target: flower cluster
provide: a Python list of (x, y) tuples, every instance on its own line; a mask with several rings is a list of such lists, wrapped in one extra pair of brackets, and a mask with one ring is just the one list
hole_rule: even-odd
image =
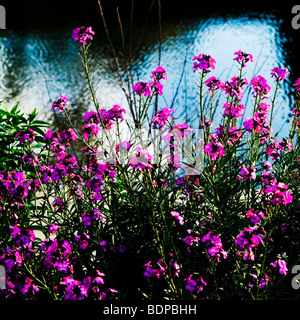
[(259, 289), (264, 289), (267, 284), (270, 280), (268, 275), (266, 274), (265, 274), (261, 277), (256, 276), (258, 275), (252, 274), (251, 273), (252, 281), (254, 280), (255, 282), (255, 284), (249, 282), (248, 287), (252, 289), (256, 286), (258, 286)]
[(104, 283), (104, 279), (102, 278), (106, 275), (98, 270), (95, 270), (97, 274), (92, 277), (88, 276), (81, 281), (75, 279), (71, 276), (67, 276), (59, 283), (65, 286), (65, 291), (64, 300), (82, 300), (87, 297), (91, 294), (96, 294), (98, 300), (105, 300), (108, 293), (118, 293), (118, 291), (114, 289), (110, 288), (104, 291), (101, 291), (101, 287)]
[(246, 67), (246, 63), (248, 62), (252, 63), (253, 61), (253, 56), (250, 54), (244, 52), (240, 50), (233, 53), (238, 56), (233, 59), (236, 60), (242, 67)]
[(156, 129), (158, 125), (159, 130), (163, 130), (171, 115), (171, 112), (175, 112), (175, 110), (166, 107), (161, 110), (158, 110), (156, 114), (152, 119), (151, 121), (153, 124), (153, 128)]
[(253, 90), (252, 94), (259, 96), (261, 96), (261, 99), (268, 99), (268, 96), (270, 92), (271, 88), (267, 83), (267, 81), (263, 76), (259, 75), (252, 79), (250, 83), (253, 88)]
[(91, 226), (93, 220), (96, 221), (104, 221), (103, 215), (96, 209), (91, 210), (93, 211), (86, 211), (81, 215), (82, 221), (84, 226)]
[(211, 160), (215, 161), (217, 158), (221, 158), (224, 156), (225, 152), (225, 150), (222, 143), (219, 140), (219, 138), (217, 134), (212, 135), (211, 133), (210, 138), (210, 140), (211, 142), (205, 145), (204, 150), (205, 153), (209, 153)]
[(77, 41), (81, 44), (83, 45), (87, 45), (87, 42), (86, 42), (88, 39), (93, 40), (93, 36), (95, 33), (92, 29), (92, 27), (85, 27), (84, 26), (74, 29), (72, 34), (72, 38)]
[(25, 172), (12, 172), (3, 170), (5, 171), (0, 171), (0, 211), (5, 209), (5, 203), (8, 203), (18, 208), (24, 206), (24, 201), (29, 195), (29, 190), (34, 192), (40, 188), (40, 184), (34, 180), (26, 181), (27, 177)]
[(235, 76), (233, 76), (230, 81), (226, 81), (225, 84), (225, 88), (224, 90), (227, 95), (239, 101), (241, 101), (244, 94), (244, 89), (248, 84), (248, 82), (246, 78), (242, 78)]
[(255, 260), (253, 249), (257, 248), (257, 247), (260, 243), (264, 244), (265, 231), (262, 227), (262, 233), (260, 233), (260, 231), (257, 225), (248, 228), (246, 227), (245, 226), (244, 230), (239, 233), (236, 238), (235, 243), (237, 245), (244, 250), (240, 251), (237, 251), (237, 255), (243, 255), (243, 259), (245, 260), (249, 259), (253, 261)]
[(133, 86), (133, 90), (137, 95), (142, 96), (142, 95), (152, 97), (154, 93), (154, 95), (162, 95), (163, 93), (163, 86), (160, 82), (161, 79), (166, 80), (167, 78), (167, 74), (165, 68), (164, 68), (160, 66), (158, 67), (152, 71), (151, 77), (152, 81), (148, 83), (149, 82), (141, 82), (143, 81), (138, 82)]
[[(100, 109), (94, 98), (95, 110), (84, 112), (82, 125), (73, 124), (66, 107), (69, 103), (67, 97), (61, 95), (51, 108), (64, 114), (71, 126), (55, 132), (49, 129), (43, 134), (39, 127), (40, 121), (33, 123), (11, 110), (17, 125), (5, 118), (10, 112), (0, 112), (0, 147), (4, 146), (0, 174), (0, 262), (7, 274), (6, 289), (0, 291), (0, 299), (42, 299), (50, 297), (57, 300), (112, 299), (117, 292), (126, 299), (136, 298), (137, 294), (148, 298), (187, 299), (235, 297), (244, 299), (272, 297), (274, 290), (265, 290), (277, 285), (288, 272), (287, 265), (293, 265), (298, 255), (300, 226), (297, 215), (299, 204), (299, 117), (299, 103), (300, 79), (295, 84), (296, 105), (293, 111), (294, 121), (288, 139), (276, 140), (272, 133), (268, 112), (272, 115), (277, 90), (289, 73), (287, 69), (274, 68), (271, 74), (277, 87), (270, 105), (262, 100), (268, 97), (271, 88), (261, 75), (251, 79), (253, 107), (252, 117), (241, 120), (247, 105), (242, 104), (247, 81), (243, 76), (243, 68), (253, 61), (253, 56), (240, 50), (235, 52), (234, 60), (239, 64), (240, 74), (224, 82), (214, 76), (207, 79), (207, 74), (215, 69), (216, 63), (212, 56), (201, 54), (193, 58), (193, 70), (200, 73), (199, 127), (204, 135), (195, 144), (196, 132), (186, 123), (178, 124), (172, 116), (173, 108), (159, 108), (157, 96), (162, 94), (162, 80), (167, 80), (167, 72), (161, 65), (152, 71), (149, 82), (139, 82), (133, 86), (133, 92), (139, 96), (138, 102), (128, 93), (133, 103), (130, 109), (136, 125), (150, 119), (148, 136), (134, 136), (133, 127), (124, 120), (125, 110), (116, 104), (109, 109)], [(152, 147), (151, 127), (160, 130), (160, 143), (166, 142), (170, 149), (170, 156), (157, 163), (156, 154), (151, 155), (146, 148)], [(73, 38), (81, 44), (82, 60), (87, 70), (87, 39), (93, 40), (94, 30), (83, 27), (73, 30)], [(192, 153), (203, 152), (203, 162), (194, 164), (190, 171), (180, 163), (188, 159), (190, 149)], [(222, 101), (221, 122), (212, 130), (218, 100), (213, 100), (217, 89)], [(119, 133), (127, 123), (130, 137)], [(153, 105), (156, 113), (152, 120), (147, 113)], [(115, 140), (109, 138), (114, 128), (119, 132)], [(3, 138), (7, 132), (10, 150)], [(3, 128), (6, 119), (8, 126)]]
[(107, 129), (112, 129), (114, 123), (119, 120), (122, 121), (124, 120), (123, 114), (127, 114), (124, 108), (122, 108), (118, 105), (114, 105), (111, 109), (108, 110), (104, 109), (99, 110), (99, 113), (92, 111), (87, 112), (84, 116), (84, 125), (82, 129), (82, 133), (85, 140), (88, 140), (90, 136), (95, 136), (99, 133), (99, 129), (98, 125), (101, 124), (102, 128)]
[(150, 169), (152, 168), (151, 161), (152, 163), (153, 157), (153, 156), (148, 153), (147, 150), (144, 149), (140, 147), (136, 147), (136, 150), (137, 154), (132, 157), (129, 162), (130, 166), (133, 168), (146, 169), (144, 168)]
[(257, 108), (252, 118), (245, 118), (243, 125), (248, 132), (254, 132), (254, 134), (261, 137), (260, 142), (262, 144), (264, 144), (267, 139), (270, 130), (268, 113), (270, 111), (270, 107), (269, 103), (261, 102)]
[(53, 101), (51, 111), (52, 109), (52, 111), (57, 109), (59, 112), (63, 112), (64, 111), (66, 106), (69, 105), (68, 99), (70, 98), (61, 95), (58, 100)]
[(152, 266), (152, 261), (150, 261), (143, 266), (144, 267), (146, 267), (146, 269), (144, 273), (144, 276), (149, 278), (154, 277), (161, 278), (159, 277), (164, 277), (164, 276), (166, 272), (166, 268), (163, 264), (161, 257), (157, 262), (158, 268), (154, 269)]
[(253, 208), (249, 210), (248, 210), (246, 214), (246, 216), (249, 220), (251, 223), (256, 224), (262, 219), (265, 219), (265, 215), (263, 211), (259, 210), (254, 210), (254, 208)]
[(275, 67), (275, 68), (271, 70), (271, 76), (274, 77), (275, 77), (277, 83), (278, 82), (284, 80), (288, 79), (287, 78), (287, 75), (290, 74), (289, 70), (287, 68), (283, 69), (279, 68), (280, 67)]
[(287, 205), (293, 201), (293, 198), (289, 191), (288, 189), (287, 191), (288, 186), (285, 184), (281, 182), (280, 182), (277, 184), (275, 183), (263, 190), (265, 194), (270, 194), (270, 199), (269, 197), (268, 202), (272, 204), (272, 205), (281, 204)]
[(227, 258), (227, 254), (224, 250), (223, 247), (223, 245), (219, 236), (215, 235), (212, 234), (212, 231), (209, 231), (207, 234), (202, 237), (201, 242), (205, 243), (205, 245), (207, 252), (207, 258), (211, 258), (215, 257), (218, 262), (220, 261), (221, 255), (222, 253), (223, 259), (226, 259)]
[(218, 89), (223, 90), (225, 89), (225, 84), (219, 79), (217, 79), (214, 75), (207, 80), (205, 81), (205, 85), (207, 86), (209, 91), (212, 92), (213, 92)]
[(288, 270), (286, 261), (281, 259), (277, 259), (277, 260), (269, 264), (274, 268), (277, 268), (277, 265), (279, 269), (279, 273), (285, 275), (286, 275)]
[(250, 179), (251, 180), (255, 180), (256, 178), (256, 168), (252, 165), (248, 167), (242, 166), (240, 172), (240, 173), (237, 177), (239, 180), (244, 182)]
[(21, 145), (26, 142), (30, 143), (33, 143), (35, 139), (35, 131), (30, 128), (26, 128), (28, 129), (21, 130), (16, 134), (16, 138), (18, 138), (20, 146)]
[(200, 53), (199, 55), (194, 57), (193, 60), (197, 60), (194, 63), (193, 68), (195, 73), (197, 70), (201, 70), (205, 73), (208, 73), (212, 71), (210, 69), (214, 70), (216, 65), (216, 61), (209, 55), (202, 54)]
[(233, 119), (237, 119), (238, 117), (242, 117), (245, 109), (243, 104), (229, 103), (225, 103), (223, 107), (225, 109), (223, 115), (225, 117), (230, 117)]
[[(185, 290), (189, 291), (190, 292), (195, 292), (196, 289), (198, 291), (196, 292), (201, 292), (203, 290), (204, 286), (207, 286), (207, 284), (200, 275), (199, 279), (196, 279), (192, 273), (191, 275), (183, 280), (186, 282), (185, 286)], [(195, 278), (193, 279), (192, 279), (193, 277)], [(198, 282), (196, 281), (198, 280)], [(199, 284), (200, 282), (200, 286)]]
[(180, 214), (179, 212), (175, 211), (171, 211), (170, 214), (177, 219), (179, 224), (182, 225), (184, 224), (184, 222), (183, 218)]

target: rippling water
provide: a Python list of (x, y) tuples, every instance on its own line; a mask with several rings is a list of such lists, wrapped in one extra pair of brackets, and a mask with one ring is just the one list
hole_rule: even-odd
[[(254, 75), (262, 74), (274, 90), (274, 81), (270, 75), (270, 70), (275, 67), (291, 67), (286, 64), (284, 53), (284, 44), (286, 40), (279, 32), (280, 21), (273, 15), (261, 15), (253, 13), (242, 17), (224, 16), (217, 16), (204, 19), (182, 20), (177, 23), (165, 23), (162, 30), (161, 65), (167, 69), (168, 77), (164, 90), (164, 96), (160, 98), (160, 108), (173, 105), (178, 116), (185, 110), (184, 118), (191, 119), (197, 106), (197, 88), (196, 83), (199, 77), (193, 73), (192, 64), (192, 57), (201, 53), (210, 54), (217, 62), (216, 69), (209, 75), (215, 75), (225, 81), (238, 73), (237, 65), (233, 60), (235, 51), (240, 49), (252, 54), (255, 62), (247, 66), (245, 76), (249, 82)], [(74, 109), (73, 113), (79, 117), (91, 107), (86, 81), (80, 73), (83, 69), (77, 53), (77, 43), (71, 38), (72, 28), (68, 28), (56, 30), (52, 28), (51, 30), (34, 30), (25, 32), (8, 30), (0, 38), (0, 98), (5, 100), (6, 106), (11, 107), (18, 101), (25, 112), (29, 112), (35, 108), (39, 111), (40, 117), (49, 120), (53, 119), (53, 113), (51, 109), (51, 100), (57, 99), (59, 95), (68, 96)], [(113, 59), (105, 37), (96, 35), (90, 50), (92, 54), (91, 64), (92, 68), (92, 76), (96, 90), (96, 95), (102, 108), (108, 108), (114, 104), (126, 106), (126, 101), (121, 89), (115, 82), (113, 74), (107, 70), (107, 66)], [(134, 62), (134, 69), (140, 80), (148, 81), (151, 70), (158, 65), (158, 51), (159, 43), (156, 29), (150, 28), (147, 32), (142, 46)], [(275, 131), (281, 130), (280, 135), (286, 134), (286, 123), (290, 109), (290, 94), (287, 82), (279, 91), (275, 112), (274, 127)], [(247, 105), (246, 116), (250, 113), (252, 105), (250, 99)], [(221, 107), (216, 113), (216, 124), (221, 113)], [(120, 43), (120, 36), (113, 41)]]

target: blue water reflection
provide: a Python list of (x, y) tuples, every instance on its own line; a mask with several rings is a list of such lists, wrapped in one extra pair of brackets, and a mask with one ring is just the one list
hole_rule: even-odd
[[(161, 55), (161, 60), (160, 64), (166, 68), (168, 77), (164, 90), (164, 96), (160, 98), (160, 107), (173, 106), (176, 110), (176, 117), (183, 113), (182, 118), (192, 120), (197, 106), (197, 88), (196, 83), (200, 77), (193, 73), (192, 64), (192, 57), (201, 53), (210, 54), (217, 62), (216, 69), (208, 75), (214, 75), (225, 81), (238, 74), (237, 65), (233, 60), (235, 51), (240, 49), (253, 55), (254, 63), (248, 65), (245, 70), (248, 83), (257, 74), (264, 76), (274, 91), (274, 80), (270, 75), (270, 70), (276, 66), (291, 68), (285, 63), (284, 44), (286, 40), (279, 32), (281, 21), (271, 14), (266, 16), (252, 13), (241, 17), (223, 16), (217, 16), (206, 19), (181, 20), (177, 23), (167, 23), (163, 24)], [(80, 73), (82, 69), (80, 60), (77, 53), (77, 45), (71, 37), (71, 28), (55, 30), (33, 30), (29, 32), (15, 32), (9, 29), (0, 39), (0, 97), (5, 100), (8, 106), (13, 106), (18, 100), (25, 113), (37, 108), (40, 113), (40, 117), (49, 120), (53, 115), (51, 109), (51, 101), (57, 98), (61, 94), (69, 97), (74, 107), (78, 109), (78, 117), (91, 107), (87, 85)], [(92, 57), (91, 62), (93, 79), (96, 89), (96, 95), (101, 106), (105, 108), (117, 104), (126, 106), (126, 100), (121, 89), (114, 79), (114, 74), (107, 70), (113, 58), (104, 37), (98, 37), (97, 33), (91, 49)], [(134, 70), (140, 80), (148, 81), (151, 70), (157, 66), (159, 60), (158, 53), (159, 44), (156, 30), (148, 29), (142, 46), (134, 62)], [(280, 130), (280, 136), (285, 135), (287, 127), (286, 123), (290, 109), (290, 103), (289, 82), (280, 89), (275, 110), (274, 131)], [(222, 104), (215, 114), (215, 123), (217, 124), (222, 111)], [(250, 98), (247, 104), (245, 117), (250, 114), (252, 106)], [(245, 97), (242, 103), (247, 102)]]

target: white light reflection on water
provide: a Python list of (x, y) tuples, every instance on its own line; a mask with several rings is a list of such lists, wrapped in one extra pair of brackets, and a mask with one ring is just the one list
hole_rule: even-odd
[[(233, 60), (235, 51), (240, 49), (252, 54), (254, 58), (254, 63), (248, 65), (245, 70), (248, 82), (257, 74), (264, 76), (274, 91), (275, 84), (270, 75), (270, 70), (275, 67), (290, 67), (284, 62), (283, 45), (285, 40), (280, 37), (279, 30), (280, 21), (271, 16), (246, 15), (242, 17), (215, 17), (207, 19), (181, 20), (176, 24), (163, 24), (161, 65), (167, 69), (168, 77), (164, 90), (164, 97), (160, 99), (160, 108), (171, 105), (174, 98), (173, 107), (177, 110), (176, 116), (180, 115), (183, 110), (187, 110), (188, 117), (195, 114), (194, 110), (197, 106), (197, 88), (195, 82), (199, 79), (198, 75), (193, 73), (192, 64), (192, 57), (201, 53), (210, 54), (217, 62), (216, 68), (209, 76), (214, 75), (225, 81), (238, 74), (237, 64)], [(25, 112), (29, 112), (35, 108), (40, 112), (40, 117), (48, 119), (52, 116), (50, 100), (58, 99), (59, 94), (69, 96), (71, 103), (80, 110), (79, 115), (92, 108), (88, 95), (87, 84), (80, 74), (82, 70), (80, 59), (77, 54), (75, 41), (70, 37), (72, 30), (51, 30), (37, 30), (27, 33), (8, 31), (0, 39), (0, 96), (10, 108), (18, 101)], [(96, 89), (96, 95), (102, 108), (108, 108), (115, 104), (126, 106), (126, 100), (120, 88), (115, 82), (113, 76), (105, 67), (106, 61), (111, 61), (112, 57), (104, 38), (97, 39), (97, 34), (91, 47), (92, 59), (91, 58), (92, 75)], [(140, 80), (149, 81), (150, 71), (158, 65), (158, 45), (157, 32), (149, 31), (135, 64), (135, 70), (138, 70)], [(274, 123), (274, 131), (279, 131), (287, 118), (289, 111), (288, 85), (284, 85), (278, 92)], [(252, 104), (249, 98), (245, 116), (250, 115)], [(222, 111), (222, 104), (216, 114), (215, 124), (217, 124)], [(180, 86), (176, 99), (174, 99), (179, 82)], [(284, 126), (280, 135), (287, 133)], [(185, 57), (186, 64), (183, 72)], [(245, 103), (246, 98), (241, 103)]]

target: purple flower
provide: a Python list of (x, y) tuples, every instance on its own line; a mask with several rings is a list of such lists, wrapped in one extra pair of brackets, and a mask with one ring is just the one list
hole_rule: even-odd
[(244, 182), (250, 179), (251, 180), (255, 180), (256, 178), (256, 168), (252, 166), (248, 167), (242, 166), (241, 168), (240, 175), (237, 176), (237, 180), (238, 179)]
[(88, 39), (93, 40), (93, 36), (95, 33), (92, 29), (92, 27), (86, 27), (82, 26), (82, 27), (74, 29), (72, 34), (72, 38), (80, 43), (80, 44), (87, 45), (87, 44), (86, 40)]
[(258, 75), (252, 79), (250, 83), (252, 86), (254, 90), (252, 93), (253, 94), (259, 95), (263, 98), (261, 99), (267, 98), (271, 89), (271, 88), (267, 83), (266, 79), (260, 75)]
[(198, 243), (199, 239), (199, 237), (194, 237), (190, 235), (186, 236), (188, 237), (182, 239), (182, 241), (183, 241), (188, 245), (190, 246), (193, 245), (194, 242)]
[(234, 60), (239, 61), (237, 62), (243, 66), (241, 67), (245, 67), (247, 62), (248, 62), (252, 63), (253, 61), (253, 56), (250, 54), (248, 54), (240, 50), (233, 53), (238, 56), (233, 59)]
[(287, 75), (290, 74), (289, 70), (287, 68), (283, 69), (279, 68), (280, 67), (275, 67), (275, 68), (271, 70), (271, 76), (276, 78), (276, 82), (283, 81), (281, 80), (285, 80), (287, 79)]
[(207, 86), (209, 91), (212, 92), (213, 92), (218, 89), (223, 90), (225, 89), (225, 85), (222, 81), (218, 79), (214, 76), (212, 76), (207, 80), (205, 81), (205, 85)]
[(285, 190), (289, 187), (280, 181), (278, 184), (274, 183), (274, 184), (264, 189), (264, 193), (267, 194), (271, 193), (271, 197), (272, 198), (268, 199), (268, 202), (274, 205), (277, 204), (282, 204), (286, 205), (292, 202), (293, 200), (293, 198), (288, 190)]
[[(207, 284), (203, 279), (202, 277), (199, 277), (199, 279), (194, 280), (194, 279), (191, 278), (195, 275), (192, 274), (187, 278), (183, 280), (186, 281), (185, 290), (189, 291), (190, 292), (194, 292), (197, 288), (199, 292), (203, 290), (203, 285), (206, 286), (207, 286)], [(197, 284), (199, 283), (195, 280), (197, 280), (200, 282), (200, 285)]]
[(163, 90), (163, 85), (159, 82), (154, 82), (156, 81), (152, 82), (151, 81), (150, 86), (153, 90), (154, 95), (155, 94), (162, 95), (163, 93), (162, 88)]
[(181, 216), (179, 212), (175, 211), (171, 211), (170, 214), (177, 219), (180, 225), (183, 225), (184, 223), (183, 217)]
[(162, 79), (165, 80), (167, 80), (167, 75), (166, 71), (164, 67), (158, 66), (157, 68), (152, 71), (151, 78), (155, 80), (156, 81), (158, 81)]
[(119, 151), (123, 152), (121, 151), (128, 151), (130, 148), (132, 144), (130, 142), (126, 141), (122, 141), (120, 144), (116, 144), (116, 152), (118, 153)]
[(288, 270), (287, 265), (285, 260), (279, 259), (277, 260), (272, 263), (270, 263), (271, 266), (275, 268), (277, 267), (278, 264), (279, 269), (279, 273), (282, 274), (286, 275)]
[(244, 110), (245, 109), (243, 104), (229, 103), (225, 103), (223, 107), (225, 110), (223, 114), (224, 118), (226, 116), (233, 118), (231, 119), (236, 119), (243, 116)]
[(68, 97), (60, 96), (58, 100), (53, 101), (51, 110), (55, 110), (56, 109), (61, 112), (63, 112), (66, 105), (67, 105), (70, 103), (66, 100), (70, 99)]
[(82, 132), (84, 140), (88, 140), (90, 135), (92, 136), (96, 136), (97, 135), (99, 131), (99, 127), (92, 124), (85, 124), (83, 127)]
[(151, 122), (153, 123), (153, 128), (156, 129), (158, 125), (160, 131), (164, 129), (169, 117), (171, 116), (171, 112), (176, 112), (174, 111), (176, 110), (165, 107), (164, 109), (160, 110), (157, 111), (156, 115), (152, 118)]
[(33, 292), (37, 292), (39, 291), (39, 287), (33, 283), (32, 279), (31, 279), (28, 277), (25, 278), (25, 283), (21, 289), (22, 290), (20, 290), (23, 295), (27, 294), (31, 288), (32, 292), (33, 294)]
[(204, 73), (208, 73), (212, 71), (208, 69), (212, 68), (210, 69), (215, 69), (216, 63), (215, 59), (214, 59), (209, 55), (202, 54), (200, 53), (199, 55), (194, 57), (193, 60), (197, 60), (198, 61), (194, 62), (193, 68), (195, 73), (198, 69), (203, 70)]
[(300, 78), (298, 78), (293, 85), (295, 87), (296, 91), (300, 92)]
[(69, 266), (68, 262), (57, 262), (52, 266), (55, 267), (56, 267), (58, 271), (62, 271), (66, 273), (68, 272), (68, 268)]
[(219, 263), (220, 259), (222, 253), (223, 256), (223, 260), (227, 258), (227, 254), (223, 249), (223, 245), (219, 236), (215, 235), (213, 235), (212, 231), (209, 231), (207, 234), (202, 237), (201, 241), (206, 244), (205, 245), (207, 250), (208, 255), (206, 256), (207, 258), (216, 257), (216, 259)]
[(62, 227), (55, 224), (51, 223), (50, 223), (49, 228), (49, 232), (50, 234), (54, 234)]
[(221, 142), (210, 142), (209, 144), (205, 145), (204, 150), (205, 153), (209, 153), (211, 160), (215, 161), (218, 157), (221, 158), (222, 158), (225, 153), (225, 151)]
[(93, 111), (89, 111), (84, 114), (83, 118), (85, 122), (85, 123), (89, 123), (100, 124), (100, 120), (98, 115), (97, 113)]
[(253, 261), (255, 260), (253, 249), (257, 247), (260, 243), (264, 244), (263, 237), (264, 239), (265, 232), (263, 228), (262, 229), (263, 233), (259, 233), (259, 230), (257, 225), (255, 225), (255, 226), (247, 228), (243, 228), (245, 229), (239, 233), (236, 238), (235, 243), (237, 245), (241, 248), (245, 250), (241, 251), (237, 251), (237, 254), (243, 254), (243, 259), (245, 260), (249, 259)]
[(241, 101), (244, 93), (244, 87), (248, 85), (248, 83), (247, 79), (245, 79), (234, 76), (235, 77), (232, 77), (230, 81), (226, 81), (225, 84), (225, 93), (231, 97), (235, 97), (240, 101)]
[(19, 144), (21, 145), (25, 142), (33, 143), (35, 138), (35, 131), (29, 128), (22, 130), (20, 130), (16, 135), (16, 136), (19, 140)]
[(140, 96), (144, 95), (145, 96), (151, 96), (152, 94), (151, 89), (151, 85), (149, 83), (143, 82), (139, 82), (135, 84), (132, 89), (133, 89), (133, 92)]
[(120, 119), (122, 121), (124, 120), (123, 116), (123, 112), (125, 115), (126, 113), (125, 109), (122, 108), (118, 105), (114, 105), (111, 109), (107, 110), (106, 117), (108, 119), (112, 120), (116, 120)]
[(133, 156), (130, 160), (129, 162), (131, 167), (134, 168), (138, 168), (142, 169), (146, 168), (151, 169), (152, 167), (150, 163), (152, 162), (153, 158), (147, 151), (139, 147), (136, 147), (137, 155)]
[(258, 210), (254, 210), (253, 208), (249, 210), (248, 210), (246, 214), (246, 216), (249, 220), (250, 218), (250, 222), (255, 224), (259, 222), (261, 217), (262, 218), (265, 219), (265, 216), (263, 212)]

